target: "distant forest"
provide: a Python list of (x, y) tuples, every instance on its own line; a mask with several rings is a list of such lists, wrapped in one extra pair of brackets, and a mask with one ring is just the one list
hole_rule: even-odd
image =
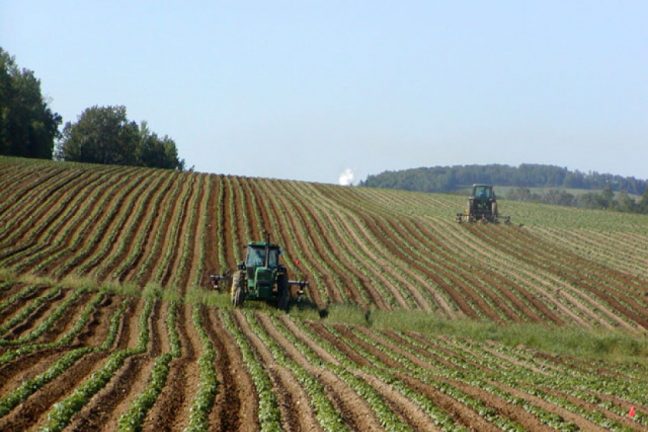
[(630, 177), (592, 172), (571, 171), (557, 166), (534, 164), (522, 164), (517, 167), (505, 165), (494, 164), (490, 165), (468, 165), (462, 166), (418, 168), (395, 171), (388, 171), (375, 175), (368, 176), (366, 180), (361, 182), (359, 186), (401, 189), (410, 191), (431, 192), (452, 192), (458, 189), (477, 183), (485, 183), (506, 186), (528, 188), (536, 187), (543, 188), (567, 188), (593, 190), (602, 190), (608, 188), (616, 192), (624, 192), (635, 195), (641, 195), (645, 192), (648, 185), (648, 181)]
[[(597, 209), (608, 209), (617, 211), (648, 214), (648, 181), (629, 177), (593, 172), (585, 173), (549, 165), (522, 164), (518, 167), (503, 165), (473, 165), (445, 167), (418, 168), (399, 171), (387, 171), (377, 175), (370, 176), (359, 186), (399, 189), (424, 192), (454, 192), (476, 183), (485, 183), (512, 188), (505, 197), (514, 200)], [(576, 189), (597, 191), (578, 194), (570, 193), (565, 189)], [(545, 191), (533, 191), (528, 188), (544, 188)], [(633, 198), (633, 196), (641, 195), (640, 199)]]

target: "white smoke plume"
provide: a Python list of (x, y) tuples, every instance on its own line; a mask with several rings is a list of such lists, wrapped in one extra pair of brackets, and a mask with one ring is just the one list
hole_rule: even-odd
[(339, 185), (346, 186), (352, 185), (353, 184), (354, 176), (352, 169), (348, 168), (347, 167), (339, 176), (338, 181)]

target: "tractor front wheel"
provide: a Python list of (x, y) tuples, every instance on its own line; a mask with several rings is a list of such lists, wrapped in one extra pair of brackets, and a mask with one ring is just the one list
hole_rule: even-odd
[(245, 299), (245, 291), (243, 286), (245, 282), (244, 275), (242, 271), (237, 271), (234, 275), (232, 280), (231, 293), (231, 299), (233, 306), (240, 307), (243, 303)]

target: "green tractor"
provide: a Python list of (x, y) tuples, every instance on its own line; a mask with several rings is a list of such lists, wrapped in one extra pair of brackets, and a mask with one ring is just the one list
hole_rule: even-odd
[(476, 222), (489, 223), (499, 223), (501, 218), (505, 224), (510, 224), (510, 217), (506, 216), (500, 217), (498, 210), (497, 202), (494, 189), (492, 185), (482, 184), (474, 184), (472, 188), (472, 193), (468, 200), (468, 204), (466, 213), (458, 213), (455, 220), (459, 223), (467, 222), (472, 223)]
[[(274, 304), (281, 310), (288, 311), (291, 300), (299, 300), (309, 282), (301, 280), (289, 280), (286, 268), (280, 262), (281, 249), (278, 245), (271, 243), (267, 237), (265, 241), (248, 243), (245, 261), (241, 262), (231, 278), (231, 287), (230, 291), (232, 304), (238, 307), (242, 305), (245, 300), (263, 300)], [(220, 289), (219, 282), (229, 280), (229, 275), (209, 275), (215, 289)], [(291, 288), (296, 286), (297, 290)]]

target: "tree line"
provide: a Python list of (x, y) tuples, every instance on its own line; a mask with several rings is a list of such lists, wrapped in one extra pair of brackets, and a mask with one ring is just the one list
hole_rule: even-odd
[(32, 70), (18, 67), (13, 57), (0, 47), (0, 154), (23, 157), (53, 159), (78, 162), (140, 166), (184, 170), (186, 162), (179, 158), (175, 142), (168, 136), (159, 136), (150, 130), (146, 122), (137, 123), (128, 119), (125, 106), (93, 106), (86, 109), (80, 114), (76, 122), (67, 122), (61, 132), (62, 117), (51, 110), (41, 91), (41, 84)]
[[(517, 167), (495, 164), (489, 165), (473, 165), (442, 167), (419, 168), (384, 172), (377, 175), (369, 175), (365, 181), (360, 182), (360, 186), (400, 189), (412, 191), (452, 193), (475, 183), (482, 183), (514, 187), (507, 193), (507, 199), (595, 209), (608, 209), (629, 212), (648, 213), (648, 181), (631, 177), (593, 172), (585, 173), (551, 165), (533, 164), (522, 164)], [(579, 194), (573, 194), (564, 189), (583, 189), (592, 191)], [(536, 192), (528, 188), (549, 188), (547, 192)], [(636, 200), (633, 196), (641, 195), (640, 199)]]
[(646, 189), (641, 197), (637, 200), (624, 191), (615, 193), (610, 186), (606, 186), (601, 192), (587, 192), (580, 194), (573, 194), (565, 190), (551, 189), (545, 192), (536, 192), (524, 187), (518, 187), (510, 190), (505, 196), (509, 199), (518, 201), (535, 202), (556, 205), (568, 206), (592, 209), (609, 209), (624, 212), (648, 214), (648, 189)]
[(391, 188), (425, 192), (452, 192), (475, 183), (482, 183), (493, 184), (500, 186), (554, 188), (566, 188), (596, 190), (601, 190), (608, 187), (617, 192), (624, 191), (630, 194), (639, 195), (643, 194), (648, 185), (648, 181), (630, 177), (594, 172), (585, 173), (577, 170), (573, 171), (558, 166), (537, 164), (522, 164), (517, 167), (497, 164), (488, 165), (470, 165), (425, 167), (395, 171), (388, 171), (375, 175), (368, 176), (366, 180), (360, 183), (361, 186)]

